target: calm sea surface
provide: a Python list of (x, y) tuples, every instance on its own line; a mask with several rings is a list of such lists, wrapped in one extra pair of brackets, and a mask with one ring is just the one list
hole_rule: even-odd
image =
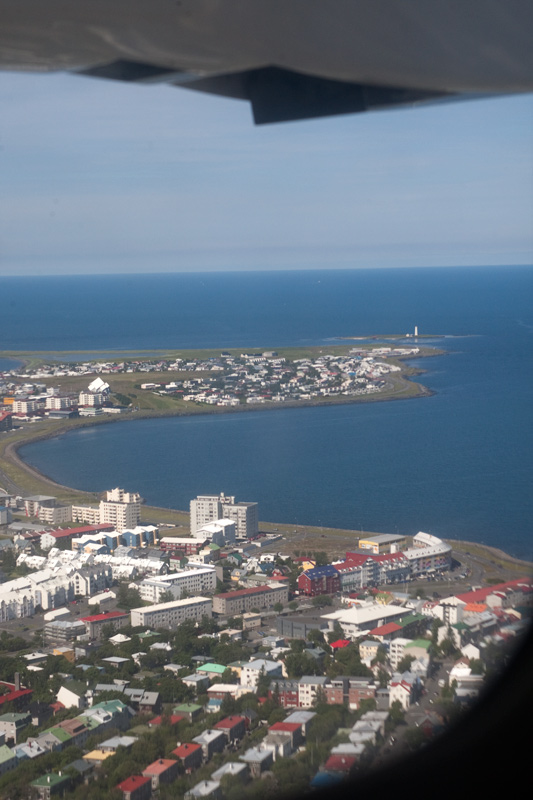
[(421, 333), (447, 335), (435, 342), (448, 355), (414, 362), (427, 370), (421, 381), (436, 392), (430, 398), (374, 404), (248, 412), (240, 414), (133, 421), (76, 432), (23, 448), (23, 457), (60, 482), (97, 492), (118, 485), (140, 492), (149, 503), (185, 509), (197, 493), (225, 492), (243, 500), (258, 500), (261, 519), (411, 534), (421, 530), (444, 536), (486, 542), (522, 557), (532, 557), (533, 504), (530, 491), (533, 462), (531, 411), (533, 376), (531, 368), (533, 269), (513, 267), (203, 274), (25, 279), (3, 279), (2, 290), (7, 317), (0, 349), (140, 350), (149, 348), (256, 347), (326, 344), (336, 337), (410, 332), (417, 324)]

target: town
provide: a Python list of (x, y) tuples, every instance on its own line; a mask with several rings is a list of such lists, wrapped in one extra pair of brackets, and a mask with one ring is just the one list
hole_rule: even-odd
[[(281, 532), (261, 530), (258, 502), (237, 500), (231, 495), (201, 495), (191, 500), (189, 530), (177, 532), (173, 522), (141, 522), (142, 497), (116, 487), (104, 493), (97, 504), (66, 505), (53, 496), (0, 494), (0, 622), (0, 793), (14, 797), (84, 797), (88, 785), (93, 796), (111, 796), (131, 800), (178, 797), (235, 800), (328, 787), (397, 755), (423, 746), (475, 700), (525, 626), (531, 611), (533, 579), (523, 577), (473, 586), (469, 567), (457, 560), (451, 544), (427, 533), (362, 535), (345, 553), (289, 549)], [(447, 584), (456, 590), (443, 595), (433, 589)]]
[[(41, 363), (29, 370), (27, 365), (4, 373), (0, 381), (0, 390), (3, 394), (3, 406), (0, 410), (0, 425), (8, 426), (18, 422), (37, 422), (43, 418), (66, 419), (76, 416), (95, 416), (138, 410), (142, 405), (139, 399), (148, 394), (171, 401), (225, 408), (271, 403), (330, 401), (334, 398), (357, 398), (397, 389), (391, 377), (401, 375), (402, 369), (396, 360), (420, 355), (420, 347), (363, 346), (346, 348), (338, 346), (339, 353), (324, 351), (301, 358), (280, 356), (274, 351), (239, 353), (222, 352), (219, 356), (110, 362), (96, 361), (64, 363)], [(152, 380), (125, 381), (133, 376), (151, 374)], [(87, 385), (79, 390), (74, 388), (78, 378), (87, 379)], [(113, 378), (119, 378), (120, 391), (114, 388)], [(161, 406), (148, 403), (147, 408)], [(164, 407), (172, 410), (172, 403)]]

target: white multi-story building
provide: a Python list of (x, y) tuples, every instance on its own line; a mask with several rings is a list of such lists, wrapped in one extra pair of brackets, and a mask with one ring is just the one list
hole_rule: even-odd
[(255, 659), (243, 665), (241, 669), (240, 680), (241, 686), (256, 690), (260, 676), (265, 675), (272, 678), (277, 677), (282, 677), (282, 664), (273, 660), (261, 659)]
[(196, 537), (198, 529), (209, 523), (214, 522), (222, 517), (222, 500), (231, 498), (225, 498), (223, 493), (219, 495), (200, 495), (195, 499), (190, 501), (190, 526), (191, 534)]
[(106, 492), (106, 499), (101, 501), (99, 507), (99, 520), (100, 524), (112, 524), (118, 532), (122, 532), (127, 529), (134, 528), (139, 524), (140, 518), (140, 512), (141, 498), (138, 493), (129, 493), (119, 488)]
[(191, 535), (196, 536), (199, 528), (224, 518), (235, 522), (237, 539), (244, 539), (256, 536), (258, 532), (258, 503), (244, 502), (235, 502), (235, 496), (226, 496), (222, 493), (218, 495), (201, 495), (190, 502), (190, 519)]
[(324, 691), (326, 685), (329, 681), (328, 677), (320, 676), (302, 676), (298, 682), (298, 706), (301, 708), (310, 708), (315, 704), (319, 690)]
[(224, 544), (234, 543), (236, 538), (236, 524), (233, 520), (227, 519), (218, 519), (211, 523), (208, 523), (197, 529), (195, 533), (195, 538), (205, 541), (211, 542), (220, 546), (224, 546)]
[(212, 617), (212, 599), (203, 597), (195, 597), (138, 608), (131, 611), (131, 626), (136, 627), (145, 626), (153, 628), (176, 628), (186, 620), (191, 619), (200, 621), (204, 616)]
[(85, 392), (80, 392), (78, 400), (79, 406), (100, 407), (103, 403), (105, 399), (103, 394), (99, 392), (93, 392), (83, 391)]
[(159, 603), (162, 595), (166, 592), (170, 592), (175, 599), (180, 599), (186, 591), (191, 596), (214, 593), (216, 586), (216, 572), (213, 567), (202, 567), (187, 569), (158, 577), (144, 580), (139, 584), (139, 590), (142, 600), (154, 603)]
[(92, 506), (72, 505), (72, 521), (77, 522), (82, 522), (89, 525), (95, 525), (100, 524), (100, 509), (96, 506)]
[(18, 414), (24, 414), (33, 413), (37, 411), (43, 407), (43, 405), (40, 401), (29, 399), (23, 400), (14, 400), (12, 408), (13, 413)]
[(45, 410), (62, 410), (67, 409), (72, 407), (72, 401), (70, 397), (52, 395), (47, 397), (45, 401)]
[(39, 508), (38, 517), (41, 521), (51, 525), (59, 525), (72, 520), (72, 506), (63, 506), (47, 507), (43, 506)]
[(223, 516), (234, 521), (236, 525), (236, 537), (241, 540), (257, 536), (259, 530), (258, 509), (258, 504), (255, 502), (241, 502), (235, 503), (232, 497), (232, 503), (223, 502), (222, 506)]

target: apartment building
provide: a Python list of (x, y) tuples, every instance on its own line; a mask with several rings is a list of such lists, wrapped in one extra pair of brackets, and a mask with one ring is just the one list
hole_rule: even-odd
[(85, 392), (80, 392), (78, 401), (80, 406), (96, 407), (100, 407), (104, 402), (105, 398), (103, 394), (99, 392), (93, 392), (83, 391)]
[(106, 500), (102, 500), (99, 505), (100, 517), (100, 523), (106, 523), (113, 524), (116, 530), (121, 532), (127, 529), (134, 528), (139, 525), (140, 519), (140, 511), (141, 499), (139, 494), (135, 493), (127, 493), (120, 489), (115, 489), (106, 493)]
[(260, 610), (273, 607), (278, 602), (285, 604), (288, 602), (288, 596), (289, 590), (288, 585), (277, 583), (266, 586), (232, 591), (221, 594), (215, 595), (213, 599), (213, 611), (218, 614), (232, 616), (250, 611), (254, 608)]
[(235, 534), (238, 539), (246, 539), (258, 535), (258, 504), (253, 502), (236, 502), (234, 496), (226, 496), (222, 493), (218, 495), (201, 495), (190, 502), (190, 518), (191, 534), (196, 537), (198, 530), (205, 525), (224, 519), (235, 522)]
[(71, 398), (64, 396), (52, 395), (47, 397), (45, 401), (45, 410), (62, 410), (71, 408), (73, 403)]
[(204, 616), (211, 617), (213, 608), (212, 599), (204, 597), (194, 597), (139, 608), (131, 610), (131, 625), (135, 627), (168, 628), (175, 628), (188, 619), (201, 620)]
[(211, 567), (202, 567), (178, 571), (173, 573), (155, 578), (143, 580), (139, 585), (139, 589), (142, 600), (154, 603), (159, 603), (163, 592), (171, 592), (175, 599), (180, 599), (185, 591), (190, 596), (198, 596), (206, 593), (210, 594), (215, 591), (217, 578), (215, 569)]

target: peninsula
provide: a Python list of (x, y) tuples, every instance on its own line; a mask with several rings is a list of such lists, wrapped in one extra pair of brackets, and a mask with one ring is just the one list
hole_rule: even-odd
[(423, 371), (405, 363), (409, 359), (440, 355), (444, 352), (433, 347), (421, 347), (414, 343), (385, 345), (374, 342), (299, 348), (236, 350), (113, 352), (94, 354), (62, 352), (2, 352), (0, 357), (17, 359), (20, 366), (0, 374), (1, 430), (8, 434), (0, 437), (0, 478), (9, 490), (37, 493), (49, 490), (50, 481), (21, 460), (17, 453), (19, 447), (31, 441), (58, 435), (77, 427), (134, 418), (236, 412), (287, 407), (382, 401), (429, 396), (432, 391), (412, 379)]

